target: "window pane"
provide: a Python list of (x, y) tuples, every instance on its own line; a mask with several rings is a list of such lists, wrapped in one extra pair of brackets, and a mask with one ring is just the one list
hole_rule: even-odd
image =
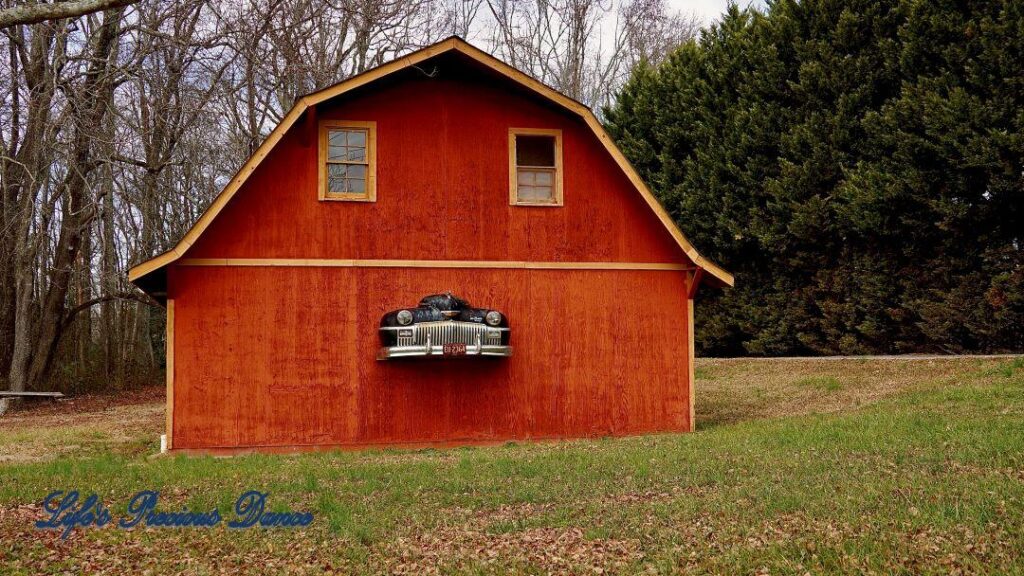
[(348, 147), (347, 160), (353, 162), (365, 162), (366, 160), (365, 148)]
[(520, 186), (527, 185), (532, 186), (535, 182), (536, 176), (534, 171), (521, 168), (517, 170), (518, 176), (518, 182)]
[(554, 200), (553, 193), (553, 189), (550, 187), (538, 186), (523, 186), (518, 189), (518, 200), (532, 202), (550, 202)]
[(366, 162), (366, 151), (367, 139), (365, 130), (332, 129), (328, 131), (328, 160), (333, 161)]
[(518, 176), (517, 191), (518, 198), (521, 200), (534, 201), (554, 201), (553, 171), (544, 169), (529, 169), (519, 168), (517, 171)]
[(366, 132), (362, 130), (353, 130), (348, 132), (348, 146), (361, 147), (366, 147)]
[(328, 171), (327, 193), (347, 193), (364, 194), (366, 191), (366, 166), (360, 165), (331, 164), (327, 165)]
[(326, 162), (323, 168), (326, 172), (325, 193), (342, 199), (347, 195), (351, 195), (353, 199), (366, 199), (371, 191), (369, 156), (370, 148), (373, 144), (370, 138), (370, 130), (363, 128), (329, 127), (326, 131)]
[(330, 164), (327, 166), (328, 170), (327, 192), (338, 193), (345, 192), (345, 178), (348, 166), (336, 164)]
[(349, 165), (345, 167), (348, 169), (347, 176), (349, 178), (366, 179), (366, 165)]
[(517, 135), (515, 139), (516, 143), (516, 157), (518, 166), (536, 166), (555, 167), (555, 138), (552, 136), (537, 136)]
[(342, 160), (344, 159), (346, 143), (346, 132), (342, 130), (330, 130), (328, 133), (328, 160)]

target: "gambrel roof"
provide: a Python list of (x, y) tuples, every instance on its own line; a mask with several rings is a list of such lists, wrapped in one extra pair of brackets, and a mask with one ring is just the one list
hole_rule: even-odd
[(528, 75), (474, 47), (459, 37), (452, 37), (355, 76), (332, 86), (298, 99), (289, 112), (226, 186), (192, 227), (172, 249), (130, 269), (129, 280), (145, 289), (153, 280), (149, 276), (181, 258), (206, 230), (250, 176), (289, 130), (309, 108), (445, 53), (456, 52), (506, 78), (555, 105), (580, 117), (615, 161), (681, 249), (698, 268), (699, 277), (706, 273), (715, 284), (733, 286), (733, 276), (719, 266), (700, 255), (680, 230), (612, 140), (589, 108), (549, 87)]

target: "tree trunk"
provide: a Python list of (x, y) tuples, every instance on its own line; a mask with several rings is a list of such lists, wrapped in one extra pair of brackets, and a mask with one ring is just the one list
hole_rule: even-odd
[[(59, 188), (63, 199), (59, 232), (38, 316), (38, 333), (33, 335), (29, 327), (28, 306), (21, 305), (31, 298), (30, 292), (20, 292), (15, 347), (16, 366), (12, 367), (11, 387), (22, 390), (36, 386), (46, 377), (65, 326), (66, 298), (75, 263), (81, 251), (83, 235), (88, 233), (89, 225), (95, 214), (95, 205), (90, 202), (88, 177), (95, 167), (93, 131), (103, 123), (112, 100), (113, 78), (109, 69), (113, 63), (111, 57), (117, 40), (123, 9), (104, 12), (103, 22), (90, 49), (91, 63), (80, 88), (73, 97), (81, 99), (75, 104), (76, 112), (73, 116), (73, 137), (70, 157), (73, 169), (69, 170)], [(24, 282), (19, 280), (19, 290), (24, 289)], [(22, 270), (33, 270), (30, 265)]]
[[(28, 55), (12, 55), (12, 63), (19, 61), (29, 95), (21, 144), (12, 136), (11, 148), (5, 155), (3, 165), (4, 223), (5, 245), (14, 247), (4, 258), (9, 268), (4, 271), (5, 291), (2, 314), (11, 314), (0, 323), (0, 345), (9, 388), (14, 391), (26, 390), (28, 363), (31, 353), (34, 283), (36, 245), (31, 236), (37, 196), (45, 180), (49, 179), (49, 168), (45, 160), (47, 144), (51, 141), (51, 104), (53, 99), (55, 79), (49, 60), (57, 29), (48, 24), (33, 26)], [(25, 42), (23, 29), (12, 32), (21, 42)]]
[[(108, 188), (102, 199), (101, 220), (101, 290), (107, 294), (112, 293), (118, 289), (117, 280), (117, 257), (114, 238), (114, 219), (113, 176), (109, 166), (106, 171), (104, 184)], [(115, 350), (117, 339), (115, 332), (119, 324), (114, 316), (120, 307), (115, 301), (105, 301), (101, 306), (103, 369), (104, 376), (109, 381), (114, 372)]]

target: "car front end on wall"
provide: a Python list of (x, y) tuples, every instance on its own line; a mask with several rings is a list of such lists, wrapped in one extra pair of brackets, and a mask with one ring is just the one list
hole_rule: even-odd
[(425, 357), (507, 357), (512, 355), (508, 317), (494, 309), (472, 307), (465, 301), (449, 293), (425, 296), (416, 307), (393, 310), (382, 317), (379, 328), (382, 345), (378, 353), (378, 360)]

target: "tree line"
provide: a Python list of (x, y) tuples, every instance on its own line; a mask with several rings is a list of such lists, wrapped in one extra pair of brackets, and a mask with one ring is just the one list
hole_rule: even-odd
[(607, 105), (636, 62), (657, 61), (696, 33), (695, 19), (670, 11), (662, 0), (540, 0), (175, 0), (74, 0), (46, 3), (0, 0), (0, 347), (0, 389), (81, 391), (96, 387), (121, 387), (154, 379), (163, 365), (164, 314), (152, 301), (127, 283), (127, 269), (173, 246), (298, 98), (455, 33), (590, 106)]
[(731, 7), (720, 21), (658, 63), (639, 65), (605, 116), (610, 132), (696, 246), (736, 275), (736, 288), (703, 291), (696, 311), (698, 351), (715, 355), (760, 355), (1023, 351), (1024, 343), (1024, 4), (1015, 1), (921, 2), (914, 0), (777, 0), (761, 11)]

